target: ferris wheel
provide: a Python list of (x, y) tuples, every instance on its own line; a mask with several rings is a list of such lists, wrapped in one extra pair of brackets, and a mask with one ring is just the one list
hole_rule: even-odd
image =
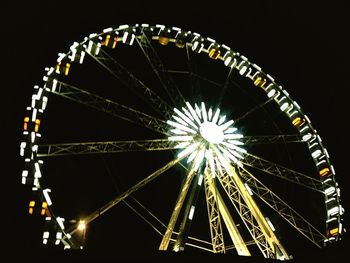
[[(135, 249), (145, 243), (142, 236), (131, 232), (136, 226), (123, 220), (127, 209), (138, 222), (143, 222), (155, 234), (149, 236), (157, 245), (153, 249), (178, 251), (196, 249), (216, 253), (234, 253), (244, 256), (259, 254), (266, 258), (290, 259), (297, 254), (296, 243), (318, 248), (339, 240), (345, 231), (342, 224), (344, 209), (341, 204), (339, 187), (335, 179), (335, 172), (321, 138), (298, 103), (292, 99), (288, 92), (258, 66), (230, 47), (198, 33), (161, 25), (136, 24), (109, 28), (98, 34), (91, 34), (80, 42), (74, 42), (67, 53), (59, 53), (56, 65), (47, 68), (42, 84), (34, 86), (34, 92), (24, 120), (23, 140), (20, 145), (20, 153), (24, 161), (21, 183), (31, 188), (33, 197), (28, 203), (28, 214), (43, 217), (42, 243), (47, 246), (61, 246), (66, 249), (93, 247), (94, 235), (100, 235), (97, 243), (111, 243), (126, 239), (121, 233), (113, 239), (103, 237), (112, 227), (126, 235), (132, 235), (135, 242)], [(109, 226), (90, 234), (94, 227), (109, 222)]]

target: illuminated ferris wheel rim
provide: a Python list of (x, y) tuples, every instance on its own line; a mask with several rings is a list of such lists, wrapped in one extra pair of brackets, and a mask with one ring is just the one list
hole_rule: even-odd
[[(151, 26), (146, 24), (132, 26), (122, 25), (115, 29), (109, 27), (99, 34), (91, 34), (80, 43), (75, 42), (68, 53), (60, 53), (58, 58), (56, 67), (47, 69), (47, 74), (43, 77), (46, 85), (42, 88), (36, 85), (31, 106), (27, 108), (29, 113), (24, 120), (24, 136), (27, 140), (21, 143), (21, 156), (25, 156), (29, 144), (33, 146), (29, 149), (32, 157), (25, 158), (25, 162), (31, 164), (34, 171), (34, 190), (41, 191), (52, 214), (51, 208), (52, 202), (49, 196), (50, 190), (41, 188), (40, 184), (42, 160), (40, 159), (35, 162), (30, 161), (33, 156), (39, 156), (37, 141), (41, 136), (39, 132), (41, 117), (46, 107), (49, 92), (58, 94), (57, 87), (62, 84), (54, 77), (59, 74), (68, 75), (72, 63), (76, 62), (82, 64), (86, 53), (96, 57), (104, 46), (114, 48), (120, 40), (125, 44), (132, 46), (135, 41), (141, 40), (144, 34), (163, 45), (173, 43), (180, 48), (188, 45), (194, 53), (207, 53), (211, 59), (223, 61), (224, 65), (238, 71), (240, 75), (251, 80), (255, 86), (265, 91), (268, 98), (274, 101), (297, 129), (303, 140), (307, 144), (320, 176), (320, 180), (324, 186), (322, 190), (324, 192), (327, 210), (327, 224), (338, 225), (330, 230), (332, 235), (323, 241), (327, 242), (337, 239), (341, 232), (341, 220), (342, 208), (339, 202), (339, 189), (334, 177), (335, 173), (333, 166), (330, 164), (328, 152), (323, 146), (321, 139), (317, 132), (312, 126), (308, 117), (302, 112), (300, 107), (280, 85), (276, 84), (274, 80), (270, 75), (263, 72), (261, 68), (227, 46), (219, 43), (212, 39), (203, 37), (199, 34), (189, 31), (183, 31), (179, 28), (160, 25)], [(173, 127), (173, 134), (168, 136), (168, 140), (178, 143), (177, 148), (184, 150), (178, 154), (182, 157), (187, 155), (189, 160), (197, 160), (199, 166), (198, 155), (207, 157), (208, 163), (213, 163), (212, 159), (224, 158), (222, 163), (231, 162), (240, 166), (245, 152), (240, 140), (242, 136), (235, 132), (235, 128), (230, 126), (233, 122), (228, 121), (229, 125), (224, 129), (219, 128), (223, 125), (219, 119), (213, 120), (219, 110), (209, 112), (205, 108), (205, 103), (201, 104), (202, 108), (198, 107), (200, 114), (194, 109), (194, 115), (191, 111), (192, 106), (186, 102), (187, 110), (174, 110), (173, 119), (169, 119), (166, 124)], [(202, 144), (190, 135), (193, 123), (197, 128), (197, 134), (209, 145), (213, 145), (207, 150), (203, 150)], [(28, 169), (22, 172), (22, 183), (25, 184), (30, 173)], [(62, 218), (55, 217), (61, 230), (65, 233)], [(210, 121), (204, 119), (204, 115), (212, 117)], [(200, 122), (196, 122), (196, 117), (201, 118)], [(216, 156), (212, 153), (216, 148)], [(161, 129), (160, 131), (168, 130), (167, 128)], [(218, 147), (225, 143), (225, 147)], [(165, 112), (168, 117), (169, 112)], [(330, 201), (335, 199), (335, 203)]]

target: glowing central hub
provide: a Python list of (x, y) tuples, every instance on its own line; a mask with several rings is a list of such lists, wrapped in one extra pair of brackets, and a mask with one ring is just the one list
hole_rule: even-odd
[[(187, 157), (187, 163), (193, 162), (192, 170), (197, 170), (205, 162), (213, 177), (222, 172), (223, 168), (227, 168), (231, 165), (243, 166), (241, 161), (244, 157), (246, 150), (241, 147), (243, 143), (240, 139), (244, 136), (237, 132), (237, 128), (233, 126), (234, 122), (233, 120), (226, 121), (226, 115), (220, 115), (220, 110), (218, 107), (214, 112), (211, 108), (207, 109), (204, 101), (200, 105), (194, 104), (194, 108), (188, 101), (185, 106), (180, 109), (174, 108), (174, 114), (171, 119), (166, 122), (170, 127), (168, 140), (174, 142), (174, 147), (181, 150), (178, 154), (178, 158)], [(227, 174), (230, 175), (231, 169), (226, 169)]]
[(222, 129), (217, 125), (215, 123), (209, 122), (204, 122), (200, 127), (200, 133), (203, 138), (208, 141), (208, 142), (217, 144), (223, 141), (224, 137), (224, 133)]

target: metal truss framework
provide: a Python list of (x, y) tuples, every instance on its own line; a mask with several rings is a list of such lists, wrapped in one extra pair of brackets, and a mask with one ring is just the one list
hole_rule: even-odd
[(43, 157), (63, 155), (76, 155), (85, 154), (108, 153), (124, 152), (141, 151), (152, 151), (167, 150), (176, 149), (175, 143), (166, 139), (156, 139), (152, 140), (145, 140), (123, 141), (96, 142), (74, 143), (56, 144), (44, 145), (40, 145), (38, 152), (38, 157)]
[(255, 243), (258, 247), (265, 258), (274, 258), (274, 253), (273, 248), (270, 247), (268, 242), (261, 228), (258, 224), (252, 212), (246, 204), (238, 189), (230, 176), (229, 178), (226, 172), (222, 174), (218, 175), (219, 182), (225, 190), (225, 191), (243, 222), (253, 239)]
[(210, 182), (211, 178), (208, 178), (207, 173), (205, 173), (204, 180), (205, 191), (208, 214), (209, 224), (210, 225), (211, 241), (214, 253), (225, 253), (226, 250), (224, 240), (222, 227), (219, 209), (218, 207), (215, 188), (211, 187), (210, 186)]
[(298, 231), (318, 247), (321, 247), (321, 245), (325, 239), (325, 236), (316, 228), (296, 211), (258, 180), (245, 168), (239, 168), (239, 173), (242, 178), (245, 182), (257, 196), (275, 211), (290, 224)]
[[(39, 146), (38, 157), (46, 157), (60, 155), (74, 155), (87, 154), (124, 152), (135, 151), (145, 151), (168, 150), (176, 149), (177, 147), (175, 142), (167, 139), (154, 139), (152, 140), (135, 140), (117, 141), (95, 142), (64, 143), (60, 144), (45, 144)], [(268, 161), (256, 156), (250, 155), (245, 164), (285, 179), (295, 181), (304, 185), (302, 180), (306, 181), (311, 180), (313, 187), (311, 188), (317, 190), (315, 186), (319, 186), (319, 181), (306, 175), (296, 172)], [(267, 143), (267, 141), (275, 141), (282, 137), (278, 135), (276, 140), (274, 136), (246, 136), (241, 138), (249, 143), (252, 141), (255, 143)], [(283, 173), (288, 170), (290, 174), (295, 174), (291, 177), (283, 176)], [(292, 178), (296, 177), (295, 180)]]
[(246, 187), (237, 173), (235, 168), (226, 162), (223, 162), (223, 167), (219, 170), (218, 179), (241, 218), (265, 258), (275, 258), (279, 259), (283, 257), (288, 260), (289, 256), (285, 249), (271, 229), (264, 216), (253, 199)]
[(311, 189), (319, 192), (323, 192), (322, 187), (322, 182), (319, 180), (311, 177), (304, 174), (282, 166), (264, 159), (260, 157), (247, 153), (244, 160), (242, 163), (246, 165), (260, 170), (271, 175), (281, 178)]

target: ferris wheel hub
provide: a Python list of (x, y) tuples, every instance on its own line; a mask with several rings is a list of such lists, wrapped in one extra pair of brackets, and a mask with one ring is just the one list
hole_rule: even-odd
[(224, 133), (222, 129), (216, 124), (212, 122), (204, 122), (200, 127), (200, 133), (203, 138), (207, 141), (211, 143), (217, 144), (223, 141), (224, 139)]
[(244, 157), (246, 150), (240, 146), (244, 144), (240, 140), (244, 136), (237, 132), (237, 128), (233, 126), (234, 120), (226, 120), (226, 115), (220, 115), (220, 110), (218, 107), (214, 112), (211, 108), (207, 109), (205, 103), (191, 105), (188, 101), (185, 108), (184, 106), (181, 111), (175, 107), (172, 119), (167, 121), (171, 129), (171, 136), (168, 137), (168, 140), (177, 142), (177, 148), (182, 150), (178, 154), (179, 158), (188, 155), (187, 164), (193, 161), (197, 162), (196, 168), (204, 160), (212, 166), (217, 162), (219, 166), (221, 162), (227, 162), (233, 164), (242, 165), (241, 161)]

